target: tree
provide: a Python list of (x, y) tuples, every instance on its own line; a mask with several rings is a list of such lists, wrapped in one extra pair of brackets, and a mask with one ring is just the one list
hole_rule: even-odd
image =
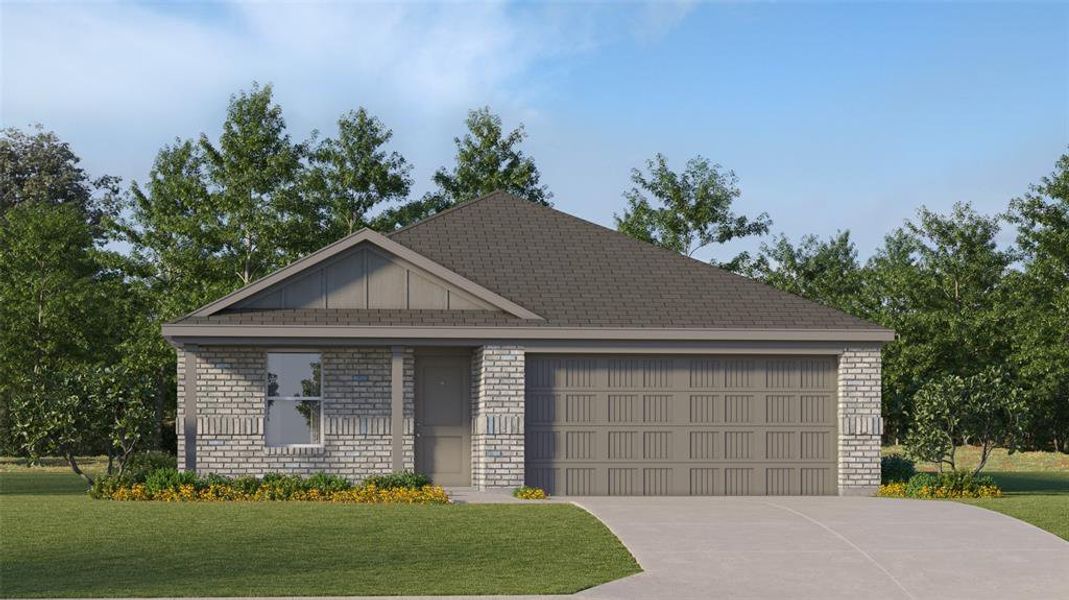
[(312, 164), (305, 193), (319, 197), (312, 203), (325, 208), (327, 238), (324, 242), (333, 241), (370, 224), (368, 213), (382, 203), (403, 200), (408, 196), (412, 183), (410, 175), (411, 167), (399, 153), (393, 152), (388, 153), (383, 149), (392, 137), (392, 131), (384, 127), (379, 120), (361, 108), (338, 119), (338, 135), (336, 139), (326, 139), (311, 152)]
[(11, 207), (1, 216), (0, 239), (0, 403), (4, 408), (5, 450), (20, 450), (32, 456), (42, 454), (46, 440), (27, 427), (36, 417), (31, 411), (57, 391), (51, 387), (55, 377), (92, 361), (96, 349), (106, 350), (114, 340), (114, 329), (104, 308), (110, 293), (100, 282), (98, 265), (94, 257), (92, 231), (78, 206), (28, 202)]
[(117, 199), (119, 178), (105, 175), (92, 180), (79, 165), (80, 160), (67, 143), (59, 139), (54, 132), (48, 131), (38, 124), (26, 132), (12, 128), (0, 130), (0, 214), (22, 204), (31, 203), (73, 206), (93, 228), (94, 235), (98, 237), (104, 234), (103, 220)]
[(1012, 349), (1009, 357), (1030, 397), (1033, 444), (1059, 451), (1069, 451), (1069, 153), (1060, 158), (1053, 173), (1032, 188), (1028, 194), (1011, 202), (1010, 219), (1017, 227), (1017, 244), (1021, 252), (1022, 271), (1011, 274), (1007, 288), (1007, 306), (1014, 322), (1011, 329)]
[(251, 91), (232, 96), (221, 136), (215, 145), (202, 133), (199, 142), (209, 194), (208, 199), (215, 216), (207, 225), (218, 249), (217, 258), (227, 263), (229, 270), (244, 285), (321, 246), (319, 238), (319, 207), (304, 197), (299, 187), (303, 166), (304, 146), (290, 142), (280, 106), (274, 103), (271, 85), (261, 87), (254, 83)]
[(129, 277), (128, 310), (138, 313), (122, 348), (151, 364), (143, 367), (156, 375), (156, 415), (174, 414), (175, 353), (159, 335), (159, 325), (263, 276), (323, 244), (324, 194), (304, 193), (308, 178), (304, 161), (307, 153), (304, 145), (291, 142), (280, 107), (273, 102), (271, 86), (253, 85), (251, 90), (232, 95), (220, 138), (215, 142), (202, 133), (198, 140), (179, 140), (160, 149), (144, 186), (135, 181), (131, 186), (128, 207), (129, 219), (119, 225), (132, 249), (122, 268)]
[(525, 154), (518, 146), (528, 137), (523, 124), (509, 132), (505, 132), (501, 118), (486, 107), (469, 111), (466, 121), (467, 133), (461, 138), (453, 138), (457, 149), (455, 166), (450, 170), (442, 166), (432, 177), (437, 189), (420, 199), (384, 212), (375, 222), (375, 228), (386, 231), (395, 229), (455, 205), (498, 191), (503, 191), (529, 201), (548, 206), (553, 194), (540, 181), (541, 176), (533, 159)]
[(855, 314), (861, 314), (859, 303), (862, 296), (863, 274), (857, 259), (857, 251), (848, 231), (842, 231), (824, 241), (813, 235), (803, 236), (797, 247), (782, 234), (770, 244), (762, 243), (760, 254), (740, 267), (740, 273), (760, 280), (779, 289)]
[(1008, 326), (1008, 318), (999, 300), (1003, 281), (1015, 254), (997, 247), (1000, 218), (979, 215), (967, 204), (959, 203), (945, 216), (920, 208), (916, 222), (910, 222), (886, 237), (884, 245), (867, 264), (864, 296), (868, 305), (864, 315), (885, 326), (895, 329), (899, 339), (885, 346), (883, 371), (886, 430), (892, 439), (900, 437), (907, 423), (904, 418), (910, 411), (910, 403), (922, 383), (953, 374), (968, 377), (989, 366), (1001, 365), (1008, 348), (1004, 332)]
[[(622, 216), (615, 215), (617, 229), (630, 236), (688, 256), (713, 243), (721, 244), (737, 238), (764, 234), (769, 231), (771, 221), (765, 212), (752, 219), (732, 212), (732, 204), (741, 197), (736, 175), (700, 156), (688, 161), (683, 171), (678, 173), (671, 170), (664, 155), (658, 154), (646, 163), (647, 174), (633, 168), (631, 177), (634, 187), (624, 195), (629, 207)], [(730, 268), (737, 268), (744, 257), (737, 258), (721, 265)]]
[(996, 368), (990, 367), (972, 376), (947, 375), (923, 385), (914, 397), (910, 430), (905, 439), (906, 450), (914, 459), (936, 463), (942, 472), (944, 465), (953, 470), (957, 468), (955, 457), (956, 446), (966, 442), (980, 445), (980, 459), (973, 471), (974, 476), (985, 467), (992, 448), (1001, 447), (1016, 450), (1024, 434), (1023, 424), (1027, 409), (1022, 395), (1005, 373)]
[(146, 373), (139, 373), (122, 366), (88, 365), (68, 366), (44, 379), (41, 389), (15, 398), (15, 428), (24, 444), (23, 449), (33, 461), (44, 454), (61, 456), (66, 459), (72, 470), (92, 485), (93, 477), (82, 471), (76, 457), (87, 452), (104, 452), (108, 458), (107, 475), (122, 475), (131, 456), (145, 445), (151, 434), (155, 423), (152, 405), (152, 378)]
[(302, 195), (304, 147), (290, 141), (280, 107), (272, 102), (272, 87), (254, 85), (251, 91), (232, 96), (221, 136), (216, 144), (202, 133), (198, 142), (180, 140), (160, 150), (144, 188), (136, 182), (131, 186), (131, 220), (123, 229), (141, 265), (142, 274), (152, 279), (150, 285), (162, 302), (157, 318), (169, 319), (244, 285), (321, 246), (322, 207), (316, 204), (318, 198)]

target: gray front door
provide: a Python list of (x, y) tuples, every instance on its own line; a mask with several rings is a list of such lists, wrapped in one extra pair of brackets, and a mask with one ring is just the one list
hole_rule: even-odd
[(470, 432), (471, 428), (470, 391), (471, 363), (468, 355), (417, 355), (415, 363), (416, 372), (415, 419), (415, 462), (417, 471), (428, 475), (435, 484), (453, 486), (470, 486)]

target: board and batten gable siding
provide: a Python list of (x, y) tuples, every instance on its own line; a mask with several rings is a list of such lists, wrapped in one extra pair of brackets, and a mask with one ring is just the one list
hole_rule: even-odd
[[(321, 424), (323, 445), (318, 447), (271, 447), (266, 445), (264, 435), (266, 403), (266, 350), (254, 347), (213, 347), (196, 348), (196, 471), (201, 474), (214, 473), (228, 476), (261, 475), (272, 471), (307, 475), (317, 472), (330, 472), (357, 482), (370, 475), (389, 472), (394, 469), (391, 415), (393, 352), (390, 347), (334, 348), (321, 350), (323, 419)], [(403, 368), (402, 469), (414, 468), (413, 430), (414, 408), (414, 354), (410, 347), (402, 350)], [(179, 468), (186, 469), (185, 416), (185, 367), (187, 351), (179, 351), (177, 428)]]
[(325, 262), (296, 275), (236, 304), (234, 309), (420, 309), (443, 310), (495, 310), (493, 306), (423, 270), (383, 251), (374, 250), (365, 242)]

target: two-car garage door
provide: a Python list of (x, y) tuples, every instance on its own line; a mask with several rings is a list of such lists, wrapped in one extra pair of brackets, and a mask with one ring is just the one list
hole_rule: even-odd
[(528, 354), (526, 364), (526, 483), (542, 487), (555, 495), (820, 495), (836, 493), (836, 363), (834, 357), (560, 355)]

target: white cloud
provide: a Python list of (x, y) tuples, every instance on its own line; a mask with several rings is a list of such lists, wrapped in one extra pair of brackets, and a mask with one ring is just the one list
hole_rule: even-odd
[(223, 121), (227, 97), (254, 81), (273, 83), (293, 136), (300, 139), (316, 128), (329, 135), (339, 114), (363, 105), (395, 130), (394, 147), (415, 165), (416, 194), (427, 189), (432, 171), (453, 158), (452, 136), (460, 134), (466, 109), (489, 104), (512, 126), (525, 121), (533, 132), (551, 130), (557, 115), (546, 114), (542, 107), (559, 98), (558, 78), (567, 74), (573, 57), (589, 54), (621, 42), (644, 41), (664, 34), (686, 14), (687, 6), (584, 3), (579, 4), (283, 2), (243, 2), (227, 3), (0, 3), (0, 124), (19, 127), (39, 121), (71, 143), (89, 171), (143, 181), (159, 148), (174, 139), (216, 134)]

